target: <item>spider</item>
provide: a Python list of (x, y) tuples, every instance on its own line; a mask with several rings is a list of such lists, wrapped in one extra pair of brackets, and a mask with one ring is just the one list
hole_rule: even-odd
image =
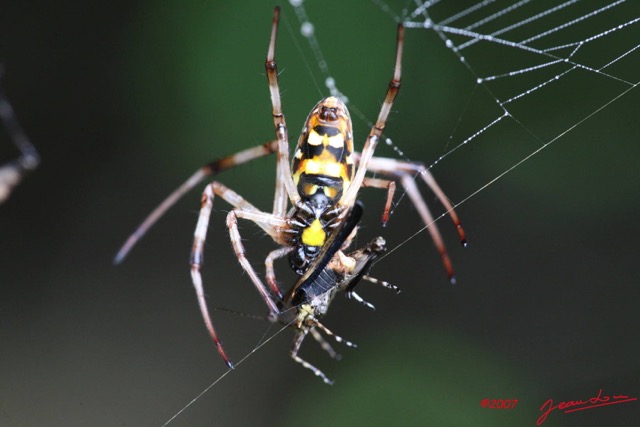
[[(414, 181), (414, 176), (420, 176), (446, 208), (456, 226), (462, 243), (466, 242), (464, 232), (452, 206), (423, 164), (373, 156), (400, 85), (404, 26), (398, 25), (395, 65), (394, 72), (378, 117), (367, 138), (361, 153), (354, 152), (351, 119), (346, 105), (334, 96), (323, 99), (314, 106), (306, 120), (291, 163), (289, 159), (289, 139), (279, 91), (275, 51), (280, 9), (275, 7), (265, 67), (269, 86), (276, 139), (259, 146), (243, 150), (205, 165), (165, 199), (142, 223), (127, 240), (113, 260), (118, 264), (154, 223), (183, 195), (207, 177), (270, 154), (276, 154), (276, 181), (273, 211), (263, 212), (219, 181), (212, 181), (204, 189), (190, 257), (191, 276), (205, 325), (223, 361), (232, 369), (233, 364), (225, 352), (208, 312), (201, 274), (204, 244), (215, 197), (220, 197), (233, 207), (225, 219), (232, 247), (239, 262), (266, 304), (272, 321), (292, 322), (297, 332), (291, 354), (298, 361), (328, 382), (327, 378), (317, 369), (297, 357), (297, 350), (308, 331), (327, 349), (331, 347), (318, 335), (316, 328), (333, 335), (316, 320), (324, 313), (335, 291), (324, 297), (325, 305), (309, 306), (309, 297), (321, 296), (317, 283), (324, 277), (333, 277), (335, 289), (347, 290), (347, 295), (363, 302), (353, 291), (353, 286), (361, 278), (365, 265), (373, 256), (356, 251), (351, 258), (341, 253), (351, 242), (361, 211), (356, 199), (361, 187), (373, 187), (387, 190), (387, 198), (382, 218), (383, 224), (387, 223), (397, 180), (401, 183), (429, 231), (451, 281), (455, 275), (440, 234)], [(266, 286), (246, 257), (238, 226), (238, 219), (251, 221), (267, 233), (280, 248), (271, 251), (265, 259)], [(287, 256), (292, 270), (303, 276), (285, 296), (275, 278), (274, 261)], [(367, 172), (389, 177), (385, 179), (366, 177)], [(340, 230), (353, 229), (347, 237)]]

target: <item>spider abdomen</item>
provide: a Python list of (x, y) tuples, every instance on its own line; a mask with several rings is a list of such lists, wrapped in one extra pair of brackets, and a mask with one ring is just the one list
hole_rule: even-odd
[(304, 124), (292, 162), (293, 179), (299, 194), (302, 199), (316, 209), (324, 210), (328, 206), (336, 205), (352, 181), (354, 173), (352, 124), (349, 113), (345, 104), (335, 97), (329, 97), (320, 101), (311, 111)]

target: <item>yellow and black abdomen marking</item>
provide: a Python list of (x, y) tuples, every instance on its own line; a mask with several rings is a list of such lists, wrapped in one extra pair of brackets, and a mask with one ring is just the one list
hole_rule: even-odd
[(351, 183), (354, 173), (353, 156), (353, 141), (351, 119), (344, 103), (334, 97), (329, 97), (319, 102), (314, 108), (307, 119), (293, 157), (292, 171), (294, 181), (303, 200), (308, 201), (317, 208), (325, 208), (336, 204)]
[(338, 211), (334, 208), (350, 185), (354, 175), (352, 123), (347, 109), (344, 103), (335, 97), (329, 97), (319, 102), (311, 111), (304, 125), (292, 162), (293, 179), (299, 194), (305, 206), (297, 211), (295, 215), (296, 235), (293, 242), (295, 249), (289, 257), (291, 267), (301, 275), (311, 261), (316, 257), (331, 231), (337, 224)]

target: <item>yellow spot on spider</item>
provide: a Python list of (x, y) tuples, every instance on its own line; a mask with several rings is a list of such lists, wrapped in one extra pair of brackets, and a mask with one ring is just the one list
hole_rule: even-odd
[(307, 140), (307, 144), (315, 146), (321, 145), (323, 141), (323, 137), (313, 130), (309, 133)]
[(321, 159), (308, 159), (304, 165), (304, 172), (308, 174), (315, 175), (321, 174), (330, 176), (335, 177), (340, 177), (342, 170), (342, 164), (334, 161), (324, 161)]
[(328, 136), (327, 134), (318, 134), (315, 130), (311, 130), (307, 138), (307, 143), (312, 146), (318, 146), (323, 145), (324, 147), (331, 146), (335, 148), (340, 148), (344, 147), (345, 136), (341, 133), (336, 134), (332, 136)]
[(313, 195), (317, 192), (318, 186), (313, 184), (307, 184), (303, 186), (303, 191), (305, 195), (309, 196)]
[(344, 135), (342, 134), (337, 134), (331, 137), (328, 137), (328, 142), (330, 146), (337, 148), (342, 148), (344, 145)]
[(331, 187), (323, 187), (324, 194), (328, 197), (332, 199), (336, 197), (338, 190), (337, 188)]
[(303, 230), (301, 238), (302, 243), (309, 246), (322, 246), (326, 239), (326, 233), (323, 228), (319, 220), (315, 219), (310, 226)]

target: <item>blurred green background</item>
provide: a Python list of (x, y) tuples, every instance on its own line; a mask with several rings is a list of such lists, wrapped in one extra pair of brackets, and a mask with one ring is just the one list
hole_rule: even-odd
[[(189, 278), (188, 257), (199, 204), (199, 189), (189, 194), (168, 213), (118, 268), (110, 263), (120, 244), (158, 202), (205, 162), (264, 142), (273, 136), (264, 64), (273, 6), (269, 1), (234, 2), (150, 2), (5, 1), (0, 7), (0, 59), (7, 69), (2, 83), (24, 127), (42, 156), (42, 164), (0, 208), (0, 426), (83, 425), (160, 426), (226, 371), (203, 327)], [(401, 287), (401, 295), (363, 285), (359, 293), (378, 307), (375, 313), (339, 296), (324, 324), (359, 345), (358, 350), (343, 349), (340, 363), (329, 359), (310, 338), (301, 354), (337, 382), (330, 388), (289, 359), (290, 330), (274, 337), (175, 419), (171, 426), (232, 425), (377, 425), (496, 426), (533, 425), (545, 400), (583, 400), (599, 393), (640, 396), (638, 236), (640, 129), (637, 88), (601, 111), (525, 163), (457, 208), (471, 246), (462, 250), (447, 217), (439, 222), (456, 269), (458, 285), (449, 286), (435, 249), (424, 231), (375, 265), (373, 275)], [(433, 32), (407, 30), (403, 86), (388, 126), (388, 134), (407, 157), (430, 163), (501, 114), (493, 99)], [(309, 1), (306, 5), (331, 72), (343, 92), (369, 120), (375, 118), (392, 70), (395, 38), (394, 18), (370, 2)], [(453, 202), (461, 201), (541, 145), (515, 122), (506, 120), (439, 162), (432, 172)], [(511, 110), (544, 143), (625, 90), (618, 81), (578, 72), (562, 80), (557, 92), (530, 96)], [(277, 51), (282, 96), (291, 139), (295, 139), (310, 108), (327, 93), (291, 6), (284, 4)], [(228, 205), (217, 204), (206, 248), (205, 283), (211, 305), (262, 315), (266, 309), (233, 257), (224, 225)], [(367, 208), (360, 244), (381, 233), (393, 249), (423, 226), (405, 197), (384, 230), (378, 223), (384, 196), (374, 190), (362, 191)], [(215, 323), (233, 360), (240, 360), (278, 327), (223, 312), (214, 312)], [(219, 179), (267, 211), (272, 205), (274, 165), (271, 157), (227, 172)], [(629, 425), (638, 420), (638, 402), (549, 417), (548, 426)], [(259, 267), (272, 242), (246, 223), (241, 227), (250, 259)], [(638, 82), (637, 54), (610, 72)], [(481, 399), (519, 399), (514, 410), (491, 410), (480, 407)], [(470, 62), (481, 67), (502, 62), (498, 53), (480, 48)], [(1, 135), (0, 164), (17, 155), (5, 134)], [(368, 125), (355, 119), (356, 142), (361, 145)], [(278, 269), (282, 283), (294, 283), (284, 263)], [(396, 156), (390, 147), (381, 147), (377, 155)], [(503, 82), (494, 89), (522, 91)]]

